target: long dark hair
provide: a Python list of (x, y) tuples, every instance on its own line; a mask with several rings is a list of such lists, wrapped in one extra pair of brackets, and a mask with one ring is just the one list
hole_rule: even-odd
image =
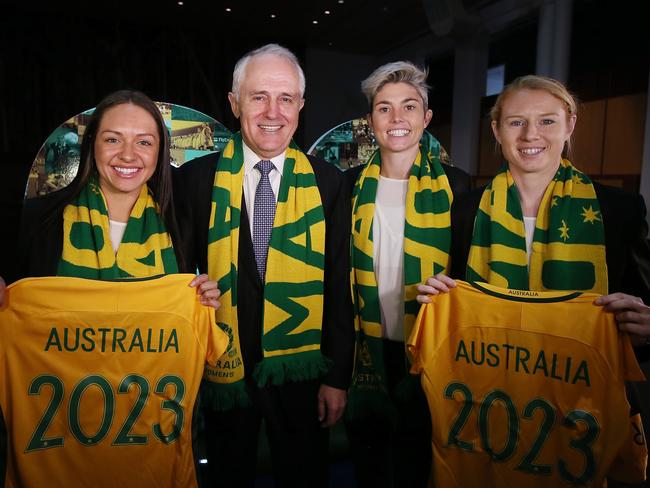
[(152, 117), (157, 125), (159, 140), (158, 157), (155, 171), (147, 183), (153, 194), (158, 205), (161, 215), (165, 216), (168, 208), (173, 204), (169, 146), (170, 144), (168, 132), (161, 114), (154, 102), (147, 96), (139, 91), (129, 90), (120, 90), (110, 94), (100, 101), (96, 107), (84, 131), (81, 149), (79, 168), (76, 176), (70, 184), (73, 198), (77, 196), (86, 185), (92, 175), (97, 173), (94, 151), (94, 146), (98, 130), (104, 115), (111, 108), (124, 104), (133, 104), (147, 111)]
[(170, 138), (161, 113), (156, 105), (148, 96), (141, 92), (127, 89), (114, 92), (102, 99), (96, 107), (84, 131), (81, 148), (79, 168), (77, 174), (69, 186), (69, 199), (65, 204), (77, 197), (82, 190), (87, 184), (91, 176), (97, 173), (94, 151), (95, 140), (103, 117), (107, 110), (122, 104), (133, 104), (147, 111), (153, 118), (158, 129), (159, 143), (157, 164), (153, 174), (147, 183), (158, 206), (160, 214), (171, 237), (176, 253), (179, 269), (183, 269), (180, 237), (175, 217), (172, 188), (172, 170), (170, 164)]

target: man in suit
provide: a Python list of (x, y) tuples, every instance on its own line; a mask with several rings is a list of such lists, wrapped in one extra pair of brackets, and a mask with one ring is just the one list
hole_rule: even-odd
[(289, 50), (272, 43), (247, 54), (235, 65), (232, 90), (228, 95), (233, 113), (241, 122), (241, 134), (235, 134), (221, 155), (210, 155), (181, 166), (175, 180), (175, 196), (185, 258), (218, 280), (223, 294), (216, 321), (231, 335), (231, 346), (216, 370), (206, 370), (203, 393), (210, 486), (217, 482), (227, 486), (252, 486), (255, 476), (258, 436), (262, 419), (266, 426), (274, 475), (279, 486), (326, 486), (328, 430), (343, 414), (352, 367), (354, 335), (349, 287), (349, 240), (350, 218), (349, 197), (342, 182), (342, 175), (334, 166), (307, 157), (292, 142), (304, 101), (305, 77), (296, 58)]

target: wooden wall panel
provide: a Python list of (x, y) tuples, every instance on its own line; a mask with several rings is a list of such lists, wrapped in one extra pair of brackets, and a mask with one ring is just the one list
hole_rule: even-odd
[(571, 151), (569, 153), (569, 159), (582, 171), (590, 175), (600, 175), (602, 171), (606, 105), (606, 100), (597, 100), (581, 104), (578, 110), (578, 115), (576, 127), (574, 131)]
[(638, 94), (607, 99), (605, 135), (603, 157), (603, 174), (634, 175), (640, 174), (641, 168), (645, 125), (646, 99), (646, 94)]

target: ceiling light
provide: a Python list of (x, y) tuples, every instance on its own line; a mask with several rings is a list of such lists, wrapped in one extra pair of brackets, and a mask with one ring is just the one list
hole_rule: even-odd
[(325, 15), (329, 15), (330, 13), (330, 11), (329, 10), (325, 10), (324, 13)]
[(183, 1), (179, 1), (176, 3), (180, 6), (183, 6), (184, 4), (184, 2)]
[(226, 7), (225, 10), (227, 12), (231, 12), (232, 9), (228, 7)]
[(338, 0), (338, 4), (344, 4), (344, 0)]
[(313, 20), (312, 23), (314, 24), (318, 24), (318, 20)]
[(271, 14), (270, 17), (272, 18), (276, 18), (276, 15), (275, 14)]

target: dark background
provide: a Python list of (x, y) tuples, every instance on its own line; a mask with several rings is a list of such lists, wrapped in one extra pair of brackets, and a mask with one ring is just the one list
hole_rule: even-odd
[[(356, 0), (328, 0), (264, 2), (245, 0), (184, 0), (182, 7), (177, 0), (0, 2), (0, 213), (6, 233), (13, 229), (31, 163), (46, 137), (66, 119), (93, 106), (109, 92), (124, 88), (140, 89), (154, 99), (185, 105), (211, 115), (233, 131), (239, 129), (226, 100), (234, 64), (243, 53), (269, 42), (278, 42), (293, 50), (305, 65), (314, 50), (327, 54), (310, 58), (323, 65), (307, 71), (306, 104), (295, 140), (305, 149), (347, 111), (361, 116), (366, 105), (358, 89), (360, 81), (375, 67), (385, 62), (409, 57), (408, 46), (420, 39), (430, 39), (432, 55), (424, 61), (430, 69), (430, 104), (434, 111), (432, 129), (451, 123), (454, 79), (454, 46), (469, 31), (483, 29), (478, 25), (442, 38), (433, 35), (424, 5), (436, 13), (461, 4), (468, 14), (477, 16), (497, 3), (515, 11), (521, 6), (529, 8), (497, 33), (488, 34), (490, 66), (506, 63), (506, 82), (535, 70), (538, 16), (536, 7), (549, 0)], [(646, 2), (635, 0), (574, 0), (568, 87), (584, 101), (647, 91), (650, 64)], [(319, 79), (319, 73), (336, 73), (337, 85)], [(495, 97), (485, 97), (481, 108), (487, 113)], [(361, 65), (349, 66), (361, 59)]]

